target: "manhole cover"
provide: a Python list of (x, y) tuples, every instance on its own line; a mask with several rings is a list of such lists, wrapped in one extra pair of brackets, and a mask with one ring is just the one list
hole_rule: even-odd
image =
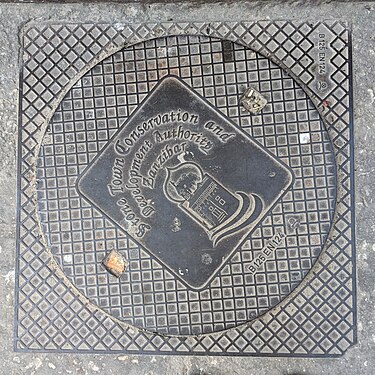
[[(68, 44), (72, 35), (81, 34), (82, 44), (87, 36), (94, 40), (78, 57), (77, 45), (63, 55), (80, 66), (76, 81), (68, 81), (69, 69), (53, 63), (46, 74), (56, 78), (35, 83), (31, 92), (24, 89), (24, 98), (38, 92), (39, 97), (24, 116), (44, 111), (38, 106), (45, 92), (65, 92), (50, 116), (43, 120), (47, 130), (40, 133), (35, 173), (37, 221), (41, 229), (43, 254), (51, 254), (50, 268), (56, 270), (58, 288), (71, 288), (59, 297), (71, 311), (79, 299), (93, 305), (90, 309), (124, 330), (137, 331), (133, 351), (164, 352), (162, 342), (175, 335), (171, 350), (175, 353), (184, 346), (187, 353), (201, 351), (194, 342), (202, 333), (209, 342), (214, 332), (230, 339), (241, 353), (264, 352), (248, 334), (268, 328), (269, 338), (259, 336), (274, 353), (285, 353), (279, 347), (293, 339), (296, 344), (288, 353), (298, 353), (298, 346), (308, 348), (309, 334), (304, 327), (297, 339), (288, 324), (313, 325), (318, 329), (327, 321), (345, 336), (349, 330), (337, 327), (353, 312), (354, 304), (347, 302), (352, 290), (343, 286), (351, 280), (352, 240), (350, 211), (352, 207), (350, 182), (351, 162), (349, 120), (348, 32), (341, 24), (300, 25), (298, 30), (290, 24), (260, 23), (245, 27), (239, 23), (243, 36), (234, 40), (229, 34), (220, 36), (222, 25), (190, 31), (147, 33), (147, 26), (127, 48), (119, 38), (131, 30), (123, 29), (108, 37), (113, 29), (52, 27), (32, 28), (24, 35), (33, 35), (31, 46), (54, 34), (62, 35)], [(333, 355), (339, 343), (326, 334), (314, 337), (314, 349)], [(106, 57), (95, 65), (93, 47), (107, 39)], [(205, 353), (226, 351), (223, 342), (216, 348), (208, 343), (201, 349)], [(105, 342), (100, 335), (91, 339), (90, 349)], [(57, 47), (47, 52), (47, 41), (42, 48), (44, 54), (62, 53)], [(147, 331), (155, 333), (160, 346), (147, 337)], [(103, 329), (99, 318), (95, 318), (94, 332)], [(32, 121), (24, 126), (28, 135), (33, 134)], [(74, 338), (63, 332), (63, 341), (68, 345)], [(346, 312), (338, 312), (340, 302), (345, 300)], [(72, 348), (89, 341), (82, 336)], [(38, 71), (38, 67), (29, 68), (26, 62), (25, 72)], [(55, 302), (42, 295), (42, 304)], [(71, 318), (64, 317), (62, 323), (71, 326)], [(58, 309), (52, 320), (61, 319)], [(80, 318), (79, 326), (90, 324)], [(284, 70), (275, 63), (281, 59)], [(36, 253), (29, 243), (27, 251)], [(34, 273), (40, 276), (34, 261)], [(309, 273), (309, 286), (304, 280)]]

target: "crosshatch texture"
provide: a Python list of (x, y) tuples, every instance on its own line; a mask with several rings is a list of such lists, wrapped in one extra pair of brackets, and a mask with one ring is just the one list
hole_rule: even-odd
[[(352, 141), (349, 30), (339, 22), (294, 25), (288, 22), (243, 23), (110, 25), (59, 25), (29, 26), (23, 33), (22, 101), (20, 111), (19, 218), (18, 281), (17, 288), (15, 350), (36, 350), (192, 354), (288, 355), (332, 356), (340, 355), (355, 342), (355, 285), (353, 211)], [(199, 292), (190, 291), (155, 259), (137, 245), (123, 232), (77, 194), (75, 187), (76, 179), (160, 79), (169, 74), (178, 75), (196, 91), (293, 169), (297, 178), (293, 188), (263, 221), (241, 250), (237, 251), (206, 290)], [(248, 272), (248, 267), (278, 226), (288, 229), (288, 243), (254, 275)], [(129, 273), (120, 281), (109, 276), (99, 265), (110, 248), (120, 249), (131, 263)], [(239, 95), (251, 83), (267, 96), (268, 105), (258, 116), (250, 115), (239, 106)], [(300, 212), (299, 232), (287, 225), (288, 213)], [(174, 335), (193, 335), (184, 337), (161, 336), (151, 331)], [(318, 47), (325, 43), (323, 65)], [(143, 297), (145, 289), (151, 296), (150, 300)]]
[[(168, 37), (134, 45), (105, 60), (82, 78), (72, 89), (56, 111), (50, 125), (49, 134), (52, 138), (49, 144), (42, 147), (37, 169), (39, 211), (54, 254), (70, 279), (86, 296), (112, 314), (128, 323), (163, 333), (182, 334), (197, 334), (226, 329), (245, 322), (260, 315), (276, 304), (299, 284), (319, 255), (329, 230), (333, 214), (336, 188), (334, 158), (329, 137), (312, 103), (298, 85), (267, 59), (241, 46), (233, 45), (232, 63), (222, 62), (221, 40), (198, 37)], [(88, 202), (77, 193), (77, 178), (107, 142), (111, 135), (127, 118), (118, 117), (118, 112), (130, 114), (128, 101), (142, 102), (140, 97), (133, 99), (130, 92), (149, 92), (161, 77), (172, 73), (177, 73), (216, 106), (247, 131), (258, 141), (291, 167), (296, 179), (293, 188), (263, 221), (259, 227), (209, 286), (200, 292), (191, 291), (163, 267), (162, 263), (130, 241), (125, 232), (117, 229)], [(261, 115), (255, 117), (241, 110), (238, 102), (239, 92), (249, 82), (260, 89), (270, 102)], [(289, 242), (274, 253), (276, 257), (266, 263), (266, 268), (253, 275), (248, 268), (273, 235), (281, 229), (287, 232)], [(123, 250), (130, 262), (130, 272), (120, 279), (114, 279), (98, 266), (110, 247)], [(296, 217), (299, 221), (298, 231), (288, 225), (287, 220)], [(157, 53), (165, 54), (166, 48), (170, 56), (157, 61)], [(206, 61), (203, 72), (194, 66), (199, 66), (201, 57)], [(112, 243), (119, 237), (127, 244)], [(312, 139), (303, 144), (306, 135)], [(154, 80), (148, 81), (150, 75)]]

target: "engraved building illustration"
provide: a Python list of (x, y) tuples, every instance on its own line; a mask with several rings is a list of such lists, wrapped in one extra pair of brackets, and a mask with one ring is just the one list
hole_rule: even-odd
[(180, 208), (205, 229), (214, 246), (224, 238), (250, 226), (259, 215), (262, 210), (262, 203), (259, 197), (253, 194), (249, 195), (242, 192), (232, 192), (207, 173), (204, 173), (200, 167), (196, 164), (191, 162), (186, 162), (180, 164), (173, 168), (167, 168), (167, 176), (164, 187), (164, 191), (167, 197), (174, 202), (179, 204)]

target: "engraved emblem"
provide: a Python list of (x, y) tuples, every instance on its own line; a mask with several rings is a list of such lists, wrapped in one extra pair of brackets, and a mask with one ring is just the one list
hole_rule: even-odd
[(190, 288), (201, 289), (207, 284), (252, 232), (258, 224), (287, 191), (293, 182), (293, 176), (289, 167), (252, 138), (181, 80), (173, 76), (168, 76), (161, 80), (133, 114), (122, 126), (81, 175), (77, 183), (79, 193), (139, 245), (156, 258)]
[(259, 197), (241, 192), (232, 193), (212, 177), (208, 174), (203, 172), (198, 165), (191, 163), (183, 163), (173, 168), (167, 168), (168, 172), (164, 187), (165, 194), (173, 201), (194, 220), (198, 222), (206, 231), (214, 246), (221, 240), (226, 237), (240, 231), (250, 224), (259, 216), (262, 207), (262, 203)]

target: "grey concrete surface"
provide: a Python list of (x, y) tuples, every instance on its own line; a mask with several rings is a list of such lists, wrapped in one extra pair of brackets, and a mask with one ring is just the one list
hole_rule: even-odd
[[(180, 4), (167, 3), (159, 4), (55, 4), (0, 4), (0, 374), (131, 374), (166, 375), (171, 374), (204, 375), (245, 374), (268, 375), (369, 374), (375, 374), (375, 279), (373, 269), (375, 265), (375, 223), (373, 219), (375, 215), (374, 187), (375, 183), (375, 89), (374, 76), (375, 54), (375, 2), (322, 2), (316, 1), (309, 3), (303, 1), (283, 2), (249, 2), (212, 3), (200, 5), (187, 2)], [(162, 357), (115, 355), (102, 355), (23, 353), (13, 353), (13, 305), (15, 250), (16, 176), (18, 82), (18, 53), (19, 49), (18, 30), (26, 21), (49, 20), (79, 22), (88, 21), (121, 22), (167, 20), (225, 20), (241, 20), (288, 19), (301, 21), (308, 20), (340, 19), (351, 22), (353, 35), (356, 187), (357, 265), (358, 281), (358, 344), (348, 350), (343, 357), (334, 359), (196, 357)]]

